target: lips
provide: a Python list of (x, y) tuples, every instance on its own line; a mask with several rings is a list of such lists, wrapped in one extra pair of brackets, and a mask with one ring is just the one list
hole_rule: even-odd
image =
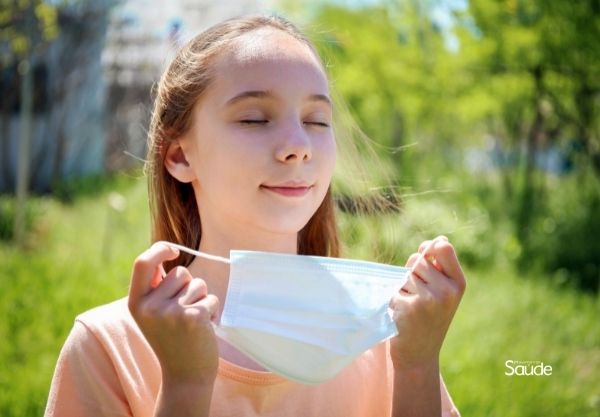
[(277, 184), (262, 184), (261, 188), (274, 193), (287, 197), (300, 197), (305, 195), (309, 192), (313, 185), (303, 181), (290, 181), (286, 182)]

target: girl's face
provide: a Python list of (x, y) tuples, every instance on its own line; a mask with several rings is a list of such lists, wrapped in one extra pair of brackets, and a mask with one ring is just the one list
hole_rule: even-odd
[(263, 28), (244, 35), (236, 40), (230, 49), (220, 53), (213, 64), (214, 80), (194, 108), (191, 129), (179, 142), (193, 176), (189, 177), (195, 190), (204, 232), (215, 228), (222, 233), (226, 230), (238, 233), (266, 232), (280, 234), (295, 234), (306, 224), (322, 202), (334, 171), (336, 148), (332, 127), (332, 111), (327, 78), (318, 60), (307, 46), (284, 32), (270, 28)]

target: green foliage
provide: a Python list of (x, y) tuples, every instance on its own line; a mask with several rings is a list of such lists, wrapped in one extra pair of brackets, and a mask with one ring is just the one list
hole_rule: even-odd
[(141, 178), (143, 174), (137, 173), (121, 173), (111, 176), (95, 175), (91, 175), (80, 177), (74, 177), (54, 184), (52, 191), (53, 196), (65, 203), (71, 203), (79, 199), (99, 194), (116, 188), (120, 188), (124, 186), (137, 178)]
[(65, 205), (56, 200), (40, 199), (37, 203), (39, 209), (26, 248), (20, 249), (5, 243), (0, 243), (0, 316), (0, 338), (9, 342), (0, 344), (0, 415), (8, 417), (42, 416), (52, 374), (60, 348), (70, 329), (77, 314), (94, 306), (126, 295), (132, 261), (149, 244), (149, 222), (145, 183), (135, 179), (136, 175), (109, 179), (102, 193), (74, 198), (74, 205)]
[[(145, 181), (130, 176), (110, 180), (100, 193), (76, 197), (68, 206), (56, 200), (43, 200), (43, 215), (37, 216), (34, 228), (35, 234), (27, 250), (0, 243), (0, 315), (0, 338), (11, 342), (0, 344), (0, 415), (8, 417), (42, 416), (58, 353), (78, 313), (97, 305), (126, 295), (132, 261), (148, 244), (148, 213)], [(600, 330), (597, 325), (600, 304), (588, 295), (548, 285), (549, 279), (532, 279), (516, 274), (509, 266), (466, 268), (468, 288), (445, 342), (442, 352), (442, 372), (449, 390), (463, 415), (523, 417), (543, 415), (554, 416), (596, 416), (600, 408), (600, 375), (594, 371), (600, 364)], [(386, 260), (401, 264), (422, 240), (440, 231), (449, 234), (462, 256), (470, 252), (479, 265), (504, 254), (500, 239), (506, 231), (494, 231), (494, 218), (483, 211), (479, 198), (495, 198), (477, 194), (460, 205), (449, 191), (406, 196), (401, 214), (367, 218), (340, 214), (340, 224), (347, 257)], [(551, 377), (506, 377), (504, 362), (508, 360), (539, 360), (554, 367)], [(125, 204), (113, 204), (117, 194)]]
[[(552, 274), (567, 275), (584, 290), (597, 288), (600, 279), (595, 270), (593, 233), (600, 226), (600, 219), (586, 208), (585, 215), (577, 215), (582, 210), (568, 210), (570, 202), (577, 201), (588, 209), (600, 196), (599, 186), (590, 187), (584, 195), (552, 203), (552, 212), (561, 212), (560, 225), (552, 236), (538, 233), (547, 217), (546, 196), (554, 191), (548, 186), (555, 183), (558, 190), (569, 190), (573, 181), (567, 176), (559, 178), (540, 170), (536, 160), (544, 152), (579, 145), (579, 158), (571, 158), (576, 176), (591, 166), (589, 182), (600, 183), (600, 127), (596, 101), (600, 94), (599, 12), (595, 1), (563, 2), (556, 0), (545, 2), (472, 0), (468, 10), (456, 12), (454, 33), (461, 42), (458, 51), (449, 51), (444, 46), (443, 32), (436, 28), (431, 18), (431, 11), (435, 4), (398, 0), (345, 8), (330, 2), (311, 8), (312, 36), (325, 59), (333, 87), (348, 103), (349, 109), (365, 132), (373, 139), (378, 158), (393, 165), (391, 181), (377, 185), (398, 190), (397, 200), (404, 200), (403, 194), (416, 194), (451, 190), (446, 196), (466, 223), (470, 225), (469, 213), (480, 213), (489, 228), (471, 236), (457, 225), (440, 227), (438, 231), (456, 230), (454, 240), (479, 241), (478, 245), (466, 244), (465, 260), (472, 265), (513, 262), (521, 259), (520, 265), (533, 271), (540, 268)], [(492, 141), (505, 156), (486, 172), (465, 172), (465, 155), (469, 148), (484, 151)], [(574, 240), (581, 243), (581, 247), (564, 247)], [(378, 161), (368, 163), (377, 172)], [(499, 251), (507, 256), (490, 256)]]
[[(7, 196), (0, 195), (0, 241), (10, 241), (13, 237), (15, 213), (15, 200)], [(25, 222), (26, 224), (26, 229), (31, 229), (35, 219), (42, 211), (43, 201), (37, 201), (31, 202), (26, 206)]]
[[(600, 376), (595, 371), (600, 365), (600, 330), (597, 324), (600, 307), (598, 300), (573, 290), (553, 288), (546, 276), (524, 276), (509, 269), (480, 269), (467, 271), (468, 281), (467, 290), (444, 343), (441, 362), (442, 370), (448, 388), (462, 415), (495, 417), (574, 416), (596, 417), (600, 412)], [(506, 360), (523, 361), (539, 361), (552, 367), (552, 376), (506, 376)]]
[[(402, 263), (410, 253), (414, 252), (422, 241), (440, 235), (446, 235), (456, 248), (464, 265), (471, 268), (509, 268), (523, 258), (525, 249), (520, 241), (513, 226), (511, 213), (501, 190), (503, 178), (495, 173), (472, 173), (455, 167), (449, 176), (440, 162), (433, 158), (423, 171), (429, 174), (418, 189), (409, 187), (397, 189), (400, 211), (376, 216), (351, 216), (347, 214), (340, 216), (340, 223), (346, 239), (345, 256), (364, 258), (374, 257), (384, 262)], [(546, 271), (552, 274), (556, 271), (550, 268)], [(543, 257), (538, 253), (537, 258)]]
[[(338, 140), (358, 138), (357, 150), (367, 173), (357, 171), (353, 158), (344, 161), (333, 184), (338, 194), (369, 194), (371, 185), (394, 191), (400, 210), (374, 216), (339, 215), (345, 256), (402, 264), (421, 242), (440, 234), (449, 236), (468, 272), (469, 287), (444, 346), (442, 365), (447, 384), (464, 416), (596, 416), (600, 412), (599, 365), (598, 298), (572, 289), (599, 290), (600, 170), (598, 102), (600, 75), (599, 11), (596, 0), (542, 2), (470, 0), (470, 10), (457, 14), (454, 32), (462, 44), (457, 52), (445, 50), (442, 33), (433, 25), (427, 8), (436, 3), (399, 0), (351, 9), (316, 1), (309, 6), (313, 38), (325, 58), (333, 87), (344, 99), (335, 104), (343, 113), (344, 101), (372, 141), (362, 137), (346, 113), (339, 120)], [(78, 180), (56, 187), (61, 201), (39, 199), (30, 205), (31, 239), (23, 251), (0, 242), (0, 316), (0, 337), (12, 343), (0, 344), (0, 416), (41, 415), (57, 354), (78, 312), (125, 294), (132, 260), (148, 244), (148, 213), (144, 183), (133, 178), (119, 177), (107, 181), (101, 178)], [(521, 152), (529, 141), (533, 153), (574, 143), (579, 145), (570, 174), (558, 177), (527, 165), (527, 153)], [(486, 135), (491, 135), (510, 158), (502, 165), (479, 171), (466, 170), (464, 156), (468, 148), (486, 149)], [(507, 360), (539, 360), (554, 366), (552, 377), (508, 378), (503, 364)], [(12, 229), (12, 200), (0, 198), (0, 236)], [(0, 41), (11, 35), (4, 28), (13, 15), (0, 7)], [(35, 11), (43, 27), (52, 27), (51, 11)]]
[(59, 29), (58, 24), (58, 12), (55, 4), (41, 0), (26, 0), (22, 1), (4, 0), (0, 0), (0, 43), (7, 42), (14, 55), (22, 57), (32, 52), (36, 48), (54, 39), (58, 34)]
[[(451, 79), (452, 69), (456, 64), (447, 54), (442, 52), (442, 39), (439, 33), (430, 32), (423, 28), (427, 24), (421, 21), (426, 18), (418, 6), (408, 7), (405, 13), (396, 13), (388, 8), (377, 6), (366, 9), (349, 9), (330, 5), (317, 9), (311, 25), (316, 28), (312, 36), (324, 56), (332, 82), (332, 86), (345, 98), (362, 128), (381, 145), (398, 148), (411, 142), (416, 131), (432, 132), (431, 123), (444, 123), (455, 116), (453, 109), (446, 100), (439, 100), (461, 87), (461, 83)], [(447, 125), (437, 132), (446, 132), (455, 125)], [(320, 33), (318, 28), (327, 28), (326, 32)]]
[(554, 280), (557, 284), (574, 286), (588, 291), (600, 293), (600, 277), (600, 222), (597, 217), (600, 212), (600, 183), (588, 172), (565, 179), (554, 179), (548, 187), (549, 191), (545, 197), (546, 203), (540, 214), (533, 223), (531, 236), (525, 248), (521, 262), (535, 262), (539, 268), (554, 275)]

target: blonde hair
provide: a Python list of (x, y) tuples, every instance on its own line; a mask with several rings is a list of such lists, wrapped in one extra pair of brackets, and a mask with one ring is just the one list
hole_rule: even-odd
[[(222, 22), (197, 35), (178, 52), (158, 83), (148, 137), (148, 151), (146, 166), (151, 216), (152, 241), (165, 240), (193, 248), (199, 247), (202, 234), (200, 217), (194, 192), (191, 184), (179, 182), (165, 168), (164, 161), (168, 145), (186, 132), (191, 124), (192, 108), (214, 78), (212, 65), (216, 56), (231, 45), (234, 40), (246, 33), (265, 27), (277, 28), (306, 44), (320, 61), (319, 55), (312, 43), (297, 27), (283, 17), (258, 15), (231, 19)], [(329, 188), (322, 203), (308, 222), (298, 234), (297, 250), (299, 254), (338, 257), (340, 250), (332, 194)], [(193, 255), (182, 254), (178, 259), (164, 266), (170, 268), (176, 265), (190, 265)]]

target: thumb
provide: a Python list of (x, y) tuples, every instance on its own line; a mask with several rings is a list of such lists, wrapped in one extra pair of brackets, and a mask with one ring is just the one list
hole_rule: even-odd
[(170, 247), (163, 243), (157, 242), (137, 257), (134, 263), (129, 294), (130, 303), (137, 303), (141, 298), (149, 293), (153, 288), (153, 283), (160, 281), (161, 277), (162, 262), (175, 259), (179, 256), (179, 251), (175, 248)]

